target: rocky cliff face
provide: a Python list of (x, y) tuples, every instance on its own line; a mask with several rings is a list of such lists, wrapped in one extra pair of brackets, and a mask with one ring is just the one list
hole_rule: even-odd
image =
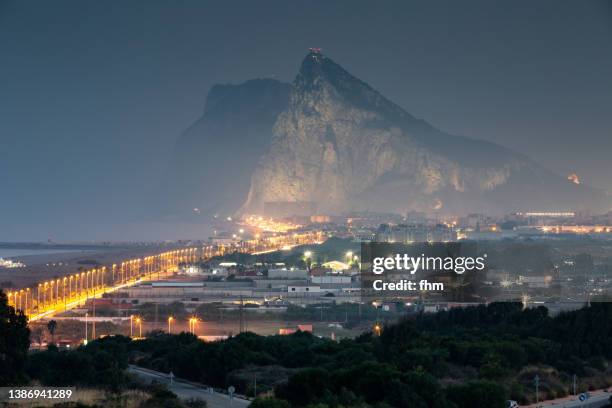
[(609, 208), (607, 197), (601, 192), (583, 185), (576, 185), (547, 171), (526, 157), (490, 143), (447, 134), (414, 117), (320, 53), (310, 53), (306, 57), (292, 86), (288, 106), (279, 115), (274, 125), (270, 147), (259, 163), (252, 177), (248, 198), (241, 211), (249, 213), (263, 213), (267, 203), (288, 203), (315, 202), (319, 212), (339, 213), (354, 210), (404, 212), (408, 210), (435, 211), (457, 213), (483, 211), (494, 213), (525, 209), (540, 210), (560, 210), (585, 208), (600, 210)]
[(221, 211), (225, 214), (230, 214), (235, 211), (244, 203), (249, 189), (251, 177), (261, 156), (266, 152), (270, 144), (273, 126), (279, 114), (288, 107), (291, 85), (271, 79), (255, 79), (236, 85), (216, 85), (209, 91), (203, 115), (179, 137), (173, 157), (173, 169), (165, 196), (170, 197), (169, 212), (181, 215), (190, 215), (194, 208), (198, 208), (203, 214)]

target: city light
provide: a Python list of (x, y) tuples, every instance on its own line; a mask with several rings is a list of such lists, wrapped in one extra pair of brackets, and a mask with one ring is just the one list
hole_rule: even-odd
[(142, 319), (139, 317), (138, 316), (135, 320), (139, 327), (139, 338), (142, 338)]
[(174, 319), (172, 316), (169, 316), (168, 319), (168, 333), (171, 334), (171, 324)]
[(527, 309), (529, 306), (530, 300), (531, 302), (531, 297), (527, 294), (523, 294), (521, 298), (522, 306), (523, 304), (523, 309)]
[(39, 283), (34, 288), (25, 288), (12, 293), (9, 304), (23, 311), (31, 322), (49, 317), (58, 312), (63, 312), (78, 306), (92, 299), (98, 298), (104, 295), (139, 283), (146, 280), (159, 279), (170, 276), (178, 270), (179, 262), (194, 261), (196, 257), (195, 248), (187, 248), (160, 253), (156, 255), (124, 261), (119, 264), (114, 264), (108, 268), (104, 266), (91, 270), (79, 272), (52, 280)]
[[(199, 259), (206, 259), (216, 256), (222, 256), (229, 251), (237, 251), (242, 253), (259, 254), (291, 249), (299, 245), (307, 245), (320, 244), (324, 239), (324, 234), (320, 230), (288, 234), (274, 234), (274, 236), (264, 236), (258, 234), (259, 238), (226, 244), (178, 249), (140, 258), (132, 259), (85, 271), (78, 272), (36, 284), (32, 287), (15, 290), (7, 293), (9, 305), (23, 312), (31, 323), (80, 306), (96, 298), (148, 281), (166, 279), (178, 272), (180, 264), (192, 263)], [(133, 317), (130, 317), (130, 336), (133, 336)], [(308, 251), (304, 254), (308, 258), (312, 256), (312, 252)]]
[(16, 268), (22, 268), (26, 266), (24, 263), (18, 261), (14, 261), (9, 259), (5, 259), (0, 257), (0, 268), (5, 268), (9, 269)]
[(195, 335), (197, 321), (199, 320), (195, 317), (191, 317), (189, 320), (189, 327), (190, 333)]
[(268, 232), (285, 233), (297, 229), (301, 227), (301, 225), (288, 222), (275, 220), (272, 218), (266, 218), (259, 216), (252, 215), (244, 217), (243, 222), (248, 226), (258, 231), (264, 232)]
[(569, 174), (567, 178), (569, 181), (575, 184), (581, 184), (581, 182), (580, 178), (577, 174), (573, 173), (571, 174)]

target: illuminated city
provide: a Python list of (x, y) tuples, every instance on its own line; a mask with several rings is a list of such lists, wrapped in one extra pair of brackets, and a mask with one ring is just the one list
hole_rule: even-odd
[(70, 0), (10, 1), (0, 2), (1, 79), (0, 176), (0, 407), (74, 408), (612, 408), (612, 59), (611, 46), (612, 7), (601, 0), (535, 2), (463, 0), (381, 2), (328, 0), (255, 2), (127, 0), (114, 3)]

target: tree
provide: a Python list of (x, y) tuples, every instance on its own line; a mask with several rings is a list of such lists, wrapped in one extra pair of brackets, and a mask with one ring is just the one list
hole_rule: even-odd
[(30, 333), (27, 324), (27, 320), (23, 312), (17, 312), (14, 307), (8, 305), (8, 300), (6, 294), (0, 290), (0, 386), (8, 385), (19, 384), (25, 381), (25, 367), (30, 342), (29, 337)]
[(320, 368), (308, 368), (300, 371), (290, 377), (287, 383), (277, 387), (276, 394), (280, 397), (289, 401), (292, 406), (304, 406), (316, 401), (323, 396), (330, 383), (329, 373), (325, 370)]
[(32, 328), (31, 333), (31, 339), (35, 341), (38, 346), (39, 350), (41, 347), (44, 335), (44, 328), (40, 325), (36, 325)]
[(487, 381), (473, 381), (463, 385), (450, 386), (447, 390), (448, 399), (456, 404), (458, 408), (504, 408), (506, 403), (507, 397), (506, 392), (503, 386), (499, 384)]
[(153, 387), (152, 392), (152, 397), (140, 405), (140, 408), (184, 408), (184, 406), (175, 394), (164, 386), (158, 387)]
[(188, 408), (207, 408), (208, 404), (207, 404), (206, 400), (201, 399), (197, 398), (194, 398), (184, 401), (184, 405)]
[(54, 336), (57, 325), (57, 322), (54, 320), (50, 320), (47, 324), (47, 328), (52, 338), (52, 343), (55, 344)]

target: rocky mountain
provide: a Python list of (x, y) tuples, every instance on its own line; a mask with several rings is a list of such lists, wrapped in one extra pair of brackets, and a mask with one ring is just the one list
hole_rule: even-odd
[[(311, 52), (305, 58), (290, 91), (288, 104), (283, 107), (279, 96), (278, 111), (270, 110), (257, 132), (263, 132), (270, 125), (272, 135), (269, 147), (254, 170), (247, 199), (242, 208), (244, 213), (261, 213), (283, 208), (296, 210), (316, 207), (316, 212), (335, 213), (357, 210), (401, 212), (412, 210), (458, 213), (477, 212), (500, 213), (517, 210), (554, 210), (587, 209), (595, 211), (609, 210), (610, 199), (601, 191), (582, 184), (575, 184), (543, 168), (536, 162), (522, 155), (488, 142), (448, 134), (411, 115), (319, 52)], [(236, 141), (241, 149), (254, 148), (249, 132), (239, 136), (236, 130)], [(266, 138), (261, 135), (261, 145), (248, 153), (258, 155)], [(279, 95), (288, 92), (286, 86), (277, 85)], [(235, 116), (245, 122), (255, 119)], [(272, 128), (271, 124), (274, 114), (278, 115)], [(251, 126), (240, 126), (242, 132)]]
[(211, 213), (221, 211), (225, 214), (230, 214), (235, 211), (243, 204), (250, 186), (251, 177), (259, 160), (269, 148), (273, 126), (280, 112), (285, 111), (288, 105), (291, 85), (271, 79), (254, 79), (238, 85), (216, 85), (209, 91), (203, 115), (179, 137), (173, 156), (173, 164), (168, 190), (171, 200), (168, 211), (175, 214), (188, 215), (196, 208), (203, 213)]

